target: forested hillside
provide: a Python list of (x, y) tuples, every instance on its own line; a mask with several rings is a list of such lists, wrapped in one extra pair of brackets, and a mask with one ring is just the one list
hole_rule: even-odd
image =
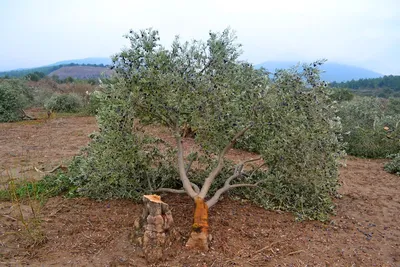
[(351, 89), (355, 93), (360, 95), (369, 96), (374, 96), (386, 98), (391, 97), (400, 97), (400, 76), (389, 75), (378, 78), (365, 79), (353, 80), (345, 82), (332, 82), (330, 85), (335, 88), (346, 88)]
[(387, 88), (391, 89), (395, 91), (400, 91), (400, 76), (388, 75), (390, 76), (385, 76), (378, 78), (363, 79), (347, 81), (348, 82), (332, 82), (330, 86), (340, 88), (359, 89), (370, 89)]
[(83, 64), (69, 63), (71, 64), (52, 65), (34, 68), (26, 69), (21, 69), (8, 71), (0, 72), (0, 77), (9, 77), (18, 78), (23, 77), (36, 72), (37, 73), (42, 73), (45, 75), (47, 75), (63, 67), (70, 66), (68, 67), (75, 66), (83, 66), (100, 67), (104, 68), (106, 66), (102, 64), (101, 65), (91, 64)]

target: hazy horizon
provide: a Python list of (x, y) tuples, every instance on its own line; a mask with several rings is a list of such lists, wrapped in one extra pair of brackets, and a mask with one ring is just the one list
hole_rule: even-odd
[(342, 0), (326, 2), (310, 0), (300, 1), (246, 1), (246, 5), (238, 1), (203, 1), (199, 2), (179, 1), (157, 1), (147, 2), (125, 1), (79, 1), (75, 0), (58, 2), (46, 0), (29, 1), (25, 0), (5, 1), (0, 2), (0, 23), (5, 26), (0, 31), (3, 40), (0, 44), (0, 71), (41, 66), (65, 60), (93, 57), (108, 57), (120, 51), (128, 42), (122, 36), (131, 29), (136, 30), (151, 27), (160, 31), (161, 41), (164, 46), (169, 46), (175, 35), (180, 35), (184, 40), (199, 39), (206, 39), (209, 31), (221, 31), (228, 26), (236, 31), (239, 43), (243, 44), (243, 59), (255, 64), (267, 61), (310, 61), (325, 58), (332, 62), (361, 67), (384, 74), (400, 75), (400, 15), (397, 11), (400, 7), (396, 0), (346, 2)]

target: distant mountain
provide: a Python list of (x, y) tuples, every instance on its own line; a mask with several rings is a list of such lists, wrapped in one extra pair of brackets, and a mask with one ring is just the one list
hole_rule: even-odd
[(67, 65), (72, 63), (74, 64), (78, 64), (83, 65), (81, 64), (102, 65), (111, 65), (112, 62), (110, 58), (99, 57), (97, 58), (91, 58), (77, 59), (61, 61), (51, 64), (48, 66), (61, 65)]
[[(90, 58), (70, 60), (61, 61), (51, 64), (44, 66), (33, 68), (21, 68), (13, 70), (0, 72), (0, 78), (5, 76), (17, 78), (23, 77), (30, 73), (39, 72), (43, 72), (46, 76), (53, 72), (65, 66), (90, 65), (93, 67), (104, 67), (112, 64), (111, 58), (98, 58)], [(75, 76), (70, 76), (74, 78), (78, 78), (82, 76), (91, 77), (93, 72), (94, 71), (90, 71), (87, 75), (84, 72), (80, 75)], [(74, 74), (77, 74), (77, 72), (73, 71)], [(85, 71), (85, 68), (80, 70)]]
[(84, 79), (99, 78), (105, 76), (105, 77), (109, 77), (112, 75), (113, 71), (106, 67), (83, 66), (64, 66), (48, 74), (50, 77), (55, 75), (59, 77), (58, 78), (62, 80), (71, 77), (75, 79)]
[(0, 72), (0, 77), (7, 77), (16, 78), (20, 78), (32, 73), (36, 72), (40, 72), (45, 74), (46, 75), (62, 67), (62, 65), (54, 65), (50, 66), (46, 66), (34, 68), (26, 69), (19, 69), (8, 71)]
[[(321, 70), (324, 71), (321, 75), (323, 80), (330, 82), (342, 82), (361, 79), (382, 77), (383, 75), (364, 68), (329, 62), (321, 65)], [(112, 64), (111, 58), (101, 57), (93, 57), (91, 58), (77, 59), (61, 61), (41, 67), (29, 69), (22, 69), (4, 72), (0, 72), (0, 77), (4, 76), (17, 77), (22, 77), (30, 73), (37, 71), (45, 73), (47, 75), (66, 65), (74, 64), (72, 65), (102, 65), (107, 66)], [(276, 69), (286, 69), (297, 65), (297, 62), (291, 61), (268, 61), (254, 66), (257, 68), (263, 67), (273, 73)], [(88, 74), (83, 73), (79, 75), (77, 73), (78, 68), (71, 72), (75, 74), (70, 77), (77, 78), (84, 76), (88, 77), (92, 75), (92, 70), (88, 71)], [(85, 71), (82, 67), (80, 70)]]
[[(324, 72), (321, 75), (321, 79), (330, 82), (334, 81), (339, 82), (369, 78), (375, 78), (382, 77), (383, 75), (370, 70), (359, 67), (335, 63), (329, 63), (329, 62), (322, 65), (320, 69)], [(295, 66), (299, 62), (285, 61), (269, 61), (254, 66), (257, 68), (263, 67), (269, 71), (273, 72), (277, 69), (286, 69)]]

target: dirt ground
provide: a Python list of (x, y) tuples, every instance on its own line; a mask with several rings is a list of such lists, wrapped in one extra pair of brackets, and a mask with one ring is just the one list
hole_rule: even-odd
[[(157, 266), (198, 266), (202, 267), (237, 266), (400, 266), (400, 178), (383, 171), (384, 160), (373, 160), (349, 158), (346, 167), (341, 168), (340, 178), (342, 185), (340, 191), (342, 198), (336, 200), (336, 215), (327, 223), (312, 221), (296, 222), (294, 216), (289, 213), (278, 211), (268, 211), (244, 201), (223, 199), (210, 210), (210, 230), (213, 237), (209, 253), (201, 253), (185, 250), (184, 245), (190, 230), (193, 208), (191, 200), (187, 197), (172, 195), (161, 196), (170, 205), (175, 221), (173, 231), (175, 238), (166, 251), (166, 260)], [(47, 240), (41, 244), (30, 246), (16, 206), (6, 202), (0, 202), (0, 266), (147, 266), (140, 249), (130, 241), (134, 220), (141, 214), (142, 206), (125, 200), (99, 202), (86, 199), (68, 199), (57, 197), (48, 200), (40, 210), (41, 228)], [(71, 159), (89, 140), (87, 135), (97, 129), (94, 117), (64, 117), (47, 120), (0, 124), (0, 169), (3, 183), (9, 177), (38, 178), (42, 175), (33, 168), (48, 170)], [(26, 218), (33, 217), (30, 205), (21, 205), (21, 211)], [(244, 157), (244, 152), (234, 150), (229, 155), (234, 159)], [(185, 139), (185, 148), (191, 147), (191, 139)], [(246, 152), (245, 156), (254, 156)], [(161, 135), (167, 134), (161, 130)]]

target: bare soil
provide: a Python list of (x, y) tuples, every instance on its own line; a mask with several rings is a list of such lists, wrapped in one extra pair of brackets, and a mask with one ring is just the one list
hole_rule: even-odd
[[(280, 211), (268, 211), (242, 200), (223, 199), (210, 210), (211, 250), (205, 253), (189, 251), (183, 247), (190, 231), (193, 209), (192, 201), (187, 197), (172, 195), (162, 195), (163, 200), (170, 205), (175, 221), (166, 253), (166, 259), (159, 266), (321, 266), (400, 266), (400, 178), (383, 171), (384, 160), (349, 158), (346, 167), (341, 168), (340, 180), (342, 184), (340, 191), (342, 197), (336, 200), (336, 213), (328, 223), (313, 221), (296, 222), (292, 214)], [(127, 200), (118, 200), (99, 202), (87, 199), (69, 199), (57, 197), (48, 200), (40, 211), (40, 227), (46, 238), (45, 243), (33, 245), (19, 216), (23, 213), (25, 220), (34, 217), (29, 203), (21, 204), (21, 210), (10, 202), (0, 202), (0, 266), (147, 266), (140, 249), (132, 242), (133, 222), (142, 212), (142, 206)], [(65, 117), (53, 119), (28, 122), (0, 124), (0, 164), (3, 182), (10, 177), (8, 173), (13, 173), (13, 177), (40, 179), (40, 174), (33, 167), (48, 170), (71, 159), (90, 139), (86, 136), (97, 129), (95, 119), (91, 117)], [(229, 154), (233, 160), (256, 155), (234, 150)], [(148, 131), (167, 137), (168, 133), (162, 129), (152, 128)], [(185, 139), (185, 148), (191, 147), (193, 141)]]

